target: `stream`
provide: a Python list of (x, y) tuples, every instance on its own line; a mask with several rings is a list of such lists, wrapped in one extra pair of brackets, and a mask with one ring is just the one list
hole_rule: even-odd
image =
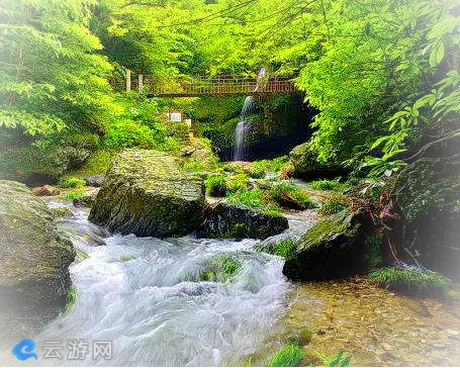
[[(73, 264), (70, 270), (73, 283), (77, 291), (76, 303), (68, 314), (55, 319), (39, 334), (33, 338), (37, 345), (36, 351), (42, 352), (47, 341), (86, 340), (109, 340), (113, 342), (112, 360), (93, 360), (90, 354), (83, 360), (38, 359), (36, 365), (71, 365), (192, 366), (213, 366), (242, 364), (244, 357), (256, 350), (265, 336), (285, 310), (285, 297), (291, 286), (282, 273), (283, 258), (255, 251), (254, 247), (261, 241), (249, 239), (238, 241), (206, 239), (197, 239), (191, 236), (179, 238), (161, 239), (145, 237), (110, 235), (103, 229), (88, 222), (88, 213), (72, 207), (76, 217), (59, 220), (59, 227), (68, 233), (76, 248), (88, 253), (88, 258)], [(241, 262), (241, 267), (233, 278), (226, 282), (196, 281), (198, 273), (211, 258), (223, 254), (234, 254)], [(60, 203), (50, 203), (55, 206)]]
[[(364, 281), (339, 281), (293, 284), (282, 275), (283, 259), (257, 250), (263, 244), (302, 234), (317, 220), (317, 212), (310, 210), (288, 214), (289, 229), (264, 241), (245, 239), (240, 241), (207, 239), (197, 239), (192, 236), (165, 239), (114, 235), (88, 221), (88, 210), (77, 209), (68, 203), (50, 202), (50, 206), (68, 206), (76, 216), (59, 220), (58, 227), (69, 235), (80, 254), (69, 270), (76, 290), (76, 301), (69, 311), (49, 323), (37, 334), (30, 336), (36, 343), (37, 361), (31, 359), (26, 363), (43, 366), (221, 366), (264, 365), (271, 354), (282, 346), (286, 336), (297, 331), (311, 333), (311, 343), (304, 346), (305, 356), (301, 365), (318, 364), (317, 356), (333, 356), (340, 351), (350, 352), (353, 356), (352, 365), (392, 365), (396, 366), (457, 365), (460, 361), (460, 292), (458, 288), (451, 290), (445, 300), (415, 299), (397, 295), (370, 285)], [(224, 254), (231, 255), (239, 260), (241, 265), (236, 274), (225, 282), (199, 281), (198, 276), (213, 259)], [(112, 345), (111, 359), (92, 359), (91, 344), (84, 358), (69, 361), (67, 345), (72, 340), (90, 344), (96, 341), (110, 341)], [(63, 359), (44, 359), (43, 354), (51, 342), (58, 342), (63, 348)], [(9, 344), (0, 350), (1, 365), (25, 365), (13, 358)], [(82, 251), (87, 254), (87, 258), (81, 256)]]

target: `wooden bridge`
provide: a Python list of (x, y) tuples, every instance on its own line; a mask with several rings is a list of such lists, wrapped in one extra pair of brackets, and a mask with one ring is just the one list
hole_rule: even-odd
[(110, 82), (114, 89), (119, 91), (123, 90), (127, 91), (134, 90), (142, 91), (149, 96), (178, 97), (222, 95), (274, 94), (293, 93), (295, 89), (293, 82), (287, 78), (278, 78), (280, 77), (258, 79), (235, 75), (220, 75), (211, 77), (207, 76), (185, 77), (164, 78), (160, 77), (150, 77), (142, 74), (134, 75), (128, 71), (124, 79), (111, 78)]

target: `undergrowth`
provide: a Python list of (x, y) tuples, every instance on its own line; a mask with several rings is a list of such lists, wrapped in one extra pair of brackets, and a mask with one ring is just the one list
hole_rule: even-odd
[(434, 271), (413, 269), (404, 269), (396, 267), (386, 267), (384, 268), (374, 270), (369, 273), (369, 279), (386, 288), (401, 291), (431, 291), (448, 288), (451, 284), (451, 281), (446, 277)]

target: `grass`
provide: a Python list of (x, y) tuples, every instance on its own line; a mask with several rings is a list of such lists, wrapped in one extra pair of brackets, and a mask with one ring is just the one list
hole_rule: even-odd
[(79, 189), (83, 188), (86, 184), (86, 181), (83, 179), (75, 177), (67, 177), (69, 178), (65, 178), (60, 181), (60, 185), (65, 188), (72, 188)]
[(234, 193), (227, 193), (227, 201), (232, 204), (239, 205), (273, 213), (280, 213), (281, 209), (277, 203), (273, 202), (269, 194), (263, 190), (259, 188), (246, 189), (246, 188), (238, 191)]
[(266, 365), (268, 367), (294, 367), (299, 365), (303, 358), (303, 352), (301, 348), (297, 345), (293, 344), (288, 344), (284, 346), (271, 356)]
[(352, 357), (350, 354), (344, 352), (340, 352), (336, 355), (338, 356), (332, 357), (324, 356), (320, 355), (319, 358), (321, 361), (321, 366), (332, 367), (346, 367), (350, 366), (350, 364)]
[(336, 180), (329, 180), (325, 179), (323, 180), (319, 180), (313, 181), (308, 183), (311, 188), (315, 190), (336, 190), (340, 188), (341, 184)]
[(368, 278), (373, 281), (386, 288), (401, 291), (431, 291), (448, 288), (451, 284), (451, 281), (446, 277), (434, 271), (413, 269), (404, 269), (396, 267), (384, 267), (386, 268), (377, 269), (370, 272)]
[(340, 202), (336, 201), (330, 201), (326, 203), (324, 203), (321, 207), (320, 212), (323, 214), (327, 215), (331, 215), (340, 212), (348, 207), (344, 204)]
[(289, 259), (293, 257), (297, 248), (296, 242), (294, 240), (290, 239), (285, 239), (275, 244), (271, 250), (270, 248), (270, 253), (280, 256), (286, 259)]
[(86, 191), (82, 189), (76, 189), (66, 193), (62, 196), (64, 200), (68, 200), (70, 201), (76, 199), (82, 198), (86, 196)]
[(290, 208), (299, 209), (303, 209), (314, 208), (318, 205), (302, 190), (294, 183), (290, 181), (285, 182), (280, 182), (272, 185), (269, 192), (272, 199), (279, 204)]
[(205, 184), (207, 193), (212, 196), (219, 197), (225, 197), (227, 190), (227, 186), (225, 178), (225, 175), (215, 174), (210, 174), (206, 179)]
[(271, 160), (260, 160), (252, 162), (252, 163), (257, 171), (264, 172), (271, 172), (275, 173), (279, 172), (286, 163), (288, 160), (288, 156), (280, 156), (282, 157), (278, 157)]

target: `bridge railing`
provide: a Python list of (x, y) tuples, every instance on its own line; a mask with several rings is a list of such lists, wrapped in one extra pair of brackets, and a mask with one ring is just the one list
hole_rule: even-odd
[(145, 76), (141, 74), (132, 76), (130, 72), (124, 81), (115, 78), (111, 80), (112, 86), (117, 90), (142, 90), (149, 95), (158, 96), (189, 96), (212, 95), (241, 94), (264, 93), (292, 93), (295, 89), (293, 84), (288, 78), (269, 78), (265, 80), (259, 80), (237, 75), (220, 75), (211, 77), (207, 76), (187, 77), (177, 77), (169, 78)]

